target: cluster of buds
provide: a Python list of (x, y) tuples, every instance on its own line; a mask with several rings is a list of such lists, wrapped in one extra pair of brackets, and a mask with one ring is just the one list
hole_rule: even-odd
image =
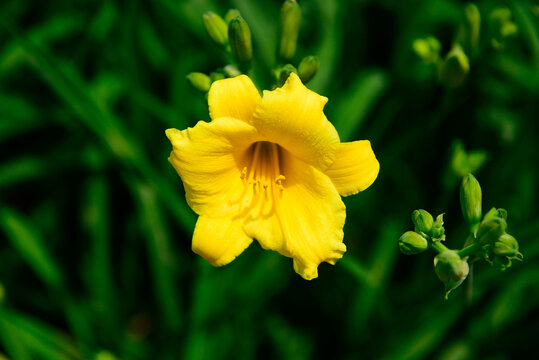
[[(481, 15), (477, 6), (471, 2), (464, 6), (459, 27), (455, 34), (451, 48), (443, 58), (440, 54), (441, 50), (440, 41), (432, 35), (422, 38), (415, 39), (412, 44), (412, 48), (416, 54), (426, 65), (435, 66), (437, 70), (439, 83), (448, 88), (456, 89), (466, 82), (470, 69), (470, 62), (469, 58), (473, 58), (478, 52), (479, 47), (481, 23)], [(511, 11), (505, 7), (497, 7), (490, 12), (488, 19), (488, 35), (482, 37), (488, 39), (495, 50), (504, 50), (507, 39), (518, 33), (518, 27), (511, 19)]]
[(480, 185), (476, 178), (471, 174), (467, 174), (463, 179), (460, 192), (460, 202), (463, 216), (467, 223), (470, 235), (464, 243), (464, 248), (457, 250), (450, 249), (442, 243), (445, 239), (445, 230), (443, 224), (443, 213), (434, 220), (431, 214), (424, 210), (415, 210), (412, 214), (412, 220), (415, 226), (414, 231), (407, 231), (399, 239), (399, 247), (402, 253), (409, 255), (419, 254), (430, 248), (438, 253), (434, 260), (435, 273), (445, 286), (446, 296), (466, 279), (470, 270), (469, 261), (484, 259), (493, 265), (498, 266), (502, 271), (510, 267), (513, 259), (522, 260), (523, 256), (519, 251), (518, 241), (506, 231), (507, 210), (494, 208), (490, 210), (482, 217), (482, 193)]
[(208, 75), (200, 72), (192, 72), (187, 77), (188, 81), (198, 90), (202, 92), (208, 92), (212, 82), (228, 77), (234, 77), (242, 74), (242, 71), (248, 71), (252, 58), (252, 44), (250, 28), (237, 9), (229, 9), (224, 18), (219, 15), (211, 11), (206, 12), (202, 18), (204, 25), (209, 36), (213, 43), (222, 50), (230, 61), (230, 63)]
[[(228, 77), (234, 77), (251, 71), (253, 58), (253, 49), (250, 28), (238, 9), (229, 9), (224, 18), (210, 10), (203, 15), (203, 23), (212, 42), (223, 51), (229, 63), (209, 74), (198, 72), (192, 72), (187, 77), (188, 81), (198, 90), (202, 92), (208, 92), (212, 82)], [(274, 68), (275, 82), (275, 87), (282, 86), (292, 72), (298, 74), (304, 84), (308, 83), (317, 73), (319, 66), (319, 60), (313, 56), (304, 57), (295, 67), (291, 62), (295, 55), (301, 22), (301, 8), (295, 0), (285, 0), (281, 9), (279, 42), (277, 52), (280, 63)]]

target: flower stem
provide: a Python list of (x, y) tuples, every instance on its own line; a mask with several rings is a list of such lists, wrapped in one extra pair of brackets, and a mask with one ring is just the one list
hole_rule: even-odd
[(431, 244), (431, 248), (438, 252), (439, 253), (449, 250), (448, 248), (439, 241), (433, 241)]
[(469, 246), (462, 249), (457, 252), (460, 257), (463, 258), (474, 254), (480, 250), (482, 249), (482, 245), (478, 244), (473, 244)]

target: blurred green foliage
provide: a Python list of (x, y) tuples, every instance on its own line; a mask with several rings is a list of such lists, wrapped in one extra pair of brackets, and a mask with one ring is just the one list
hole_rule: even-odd
[[(536, 342), (539, 295), (538, 135), (539, 63), (539, 20), (537, 6), (526, 0), (486, 1), (477, 4), (482, 19), (477, 50), (469, 53), (469, 73), (463, 86), (448, 90), (438, 83), (437, 70), (414, 53), (414, 41), (434, 36), (441, 43), (441, 55), (448, 53), (462, 23), (464, 3), (453, 0), (385, 0), (301, 1), (302, 21), (294, 64), (310, 54), (318, 57), (321, 66), (308, 87), (330, 98), (325, 111), (344, 141), (369, 138), (382, 166), (378, 180), (365, 192), (345, 200), (348, 209), (344, 237), (349, 251), (335, 267), (322, 264), (319, 279), (307, 283), (293, 272), (290, 260), (254, 245), (225, 268), (213, 268), (189, 250), (195, 216), (185, 203), (180, 179), (166, 160), (171, 147), (163, 133), (168, 126), (182, 129), (208, 117), (206, 99), (185, 80), (188, 72), (210, 72), (224, 64), (224, 54), (206, 35), (201, 15), (210, 10), (223, 15), (229, 7), (237, 8), (251, 28), (256, 81), (261, 88), (269, 88), (278, 45), (280, 1), (216, 0), (33, 1), (9, 0), (0, 3), (0, 337), (0, 359), (222, 359), (278, 358), (283, 359), (337, 358), (418, 359), (523, 358)], [(501, 206), (510, 211), (509, 227), (527, 258), (504, 273), (483, 263), (476, 266), (467, 290), (458, 291), (446, 302), (430, 256), (405, 257), (398, 253), (397, 238), (408, 227), (410, 211), (417, 208), (446, 213), (447, 245), (461, 246), (467, 232), (460, 218), (457, 180), (470, 170), (481, 181), (486, 207)]]

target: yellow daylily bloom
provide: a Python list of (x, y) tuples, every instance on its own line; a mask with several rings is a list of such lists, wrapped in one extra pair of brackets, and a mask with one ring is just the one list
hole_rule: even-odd
[(272, 91), (264, 91), (262, 98), (249, 77), (244, 75), (214, 82), (209, 90), (208, 99), (211, 122), (200, 121), (193, 127), (185, 130), (169, 129), (165, 132), (173, 147), (169, 160), (182, 179), (188, 204), (199, 216), (194, 232), (192, 250), (215, 266), (222, 266), (232, 261), (256, 239), (263, 248), (274, 250), (293, 259), (295, 271), (306, 279), (316, 278), (318, 265), (322, 262), (333, 264), (342, 257), (347, 248), (343, 243), (343, 229), (346, 213), (341, 197), (358, 193), (371, 185), (378, 175), (379, 165), (368, 140), (341, 143), (337, 132), (322, 111), (328, 99), (307, 89), (293, 72), (283, 87)]

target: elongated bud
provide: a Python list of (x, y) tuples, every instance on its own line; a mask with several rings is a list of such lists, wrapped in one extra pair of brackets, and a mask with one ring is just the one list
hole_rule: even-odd
[(241, 75), (242, 73), (236, 66), (229, 64), (224, 67), (224, 70), (227, 76), (230, 77), (235, 77)]
[(228, 33), (229, 41), (234, 59), (240, 63), (244, 63), (249, 62), (252, 58), (252, 50), (251, 33), (248, 25), (245, 21), (240, 15), (231, 20), (228, 29)]
[(469, 72), (469, 62), (468, 58), (459, 44), (455, 44), (442, 63), (440, 64), (438, 73), (440, 82), (444, 85), (450, 88), (456, 88), (462, 85), (465, 81)]
[(235, 18), (242, 15), (241, 14), (238, 9), (229, 9), (226, 14), (225, 17), (225, 21), (227, 25)]
[(211, 81), (210, 77), (205, 74), (198, 72), (193, 72), (189, 74), (188, 73), (187, 78), (193, 87), (202, 92), (206, 92), (210, 89)]
[(441, 215), (438, 215), (434, 223), (433, 224), (431, 232), (432, 240), (434, 241), (438, 241), (445, 240), (445, 229), (443, 225), (444, 223), (443, 218), (444, 214), (439, 214)]
[(296, 68), (292, 65), (290, 64), (286, 64), (281, 68), (279, 76), (279, 82), (282, 84), (284, 84), (292, 72), (297, 73), (297, 72)]
[(480, 29), (481, 23), (481, 18), (479, 10), (475, 4), (470, 3), (465, 6), (464, 12), (464, 20), (460, 32), (459, 37), (462, 42), (467, 45), (466, 48), (468, 50), (472, 50), (476, 48), (479, 40)]
[(412, 221), (414, 224), (417, 230), (429, 235), (430, 235), (433, 225), (434, 221), (432, 215), (426, 211), (422, 209), (417, 210), (413, 211), (412, 216)]
[(476, 238), (480, 245), (492, 244), (498, 240), (503, 233), (504, 235), (507, 224), (505, 220), (497, 217), (493, 217), (481, 223), (477, 231)]
[(492, 249), (493, 254), (500, 256), (506, 256), (511, 258), (516, 256), (517, 258), (523, 256), (519, 252), (519, 245), (516, 239), (509, 234), (505, 233), (499, 237), (497, 241), (494, 242)]
[(428, 247), (428, 243), (426, 239), (418, 233), (411, 231), (407, 231), (399, 238), (398, 242), (400, 250), (403, 254), (408, 255), (413, 255), (418, 254), (425, 251)]
[(464, 178), (461, 185), (460, 194), (460, 200), (462, 212), (464, 217), (471, 227), (477, 224), (481, 221), (482, 209), (482, 193), (480, 185), (476, 178), (471, 174), (467, 174)]
[(203, 14), (203, 19), (204, 25), (211, 39), (219, 46), (225, 47), (228, 41), (227, 25), (223, 19), (217, 14), (213, 12), (209, 11)]
[(447, 298), (449, 293), (463, 282), (469, 273), (469, 266), (466, 260), (461, 259), (457, 252), (453, 250), (447, 250), (437, 255), (434, 260), (435, 271), (438, 277), (445, 285), (446, 293), (445, 297)]
[(316, 74), (318, 70), (320, 64), (318, 58), (314, 56), (308, 56), (303, 58), (298, 67), (298, 74), (303, 84), (307, 84)]
[(284, 59), (291, 59), (295, 54), (298, 35), (301, 22), (301, 8), (295, 0), (285, 0), (281, 9), (281, 38), (279, 51), (279, 55)]

